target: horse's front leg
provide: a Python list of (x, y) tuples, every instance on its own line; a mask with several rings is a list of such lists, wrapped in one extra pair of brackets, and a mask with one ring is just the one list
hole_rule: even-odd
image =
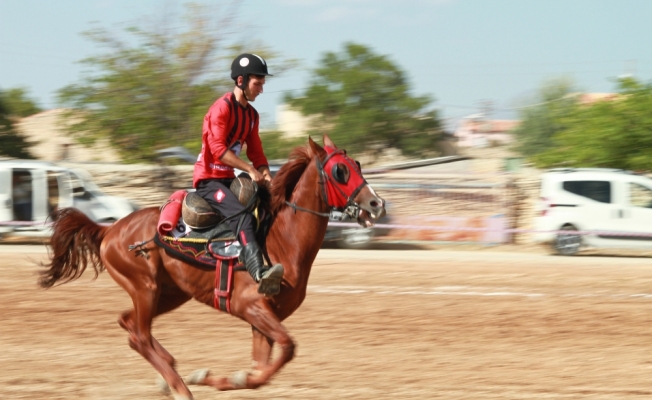
[(263, 370), (269, 366), (273, 346), (274, 342), (263, 334), (254, 326), (252, 326), (252, 359), (253, 375), (257, 376), (261, 374)]
[[(242, 371), (235, 372), (231, 378), (223, 378), (213, 377), (207, 370), (197, 371), (198, 375), (194, 376), (190, 383), (212, 386), (220, 390), (255, 389), (267, 383), (272, 376), (294, 357), (295, 349), (295, 344), (286, 330), (268, 305), (262, 300), (252, 305), (243, 313), (242, 318), (254, 327), (254, 339), (253, 358), (256, 363), (255, 370), (252, 374)], [(281, 355), (270, 363), (271, 350), (274, 343), (278, 344), (281, 349)]]

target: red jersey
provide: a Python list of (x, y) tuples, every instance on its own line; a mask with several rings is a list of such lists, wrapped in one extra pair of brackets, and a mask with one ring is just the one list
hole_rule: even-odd
[(197, 187), (198, 182), (205, 179), (226, 179), (235, 177), (233, 168), (221, 162), (221, 159), (227, 150), (231, 150), (239, 157), (243, 144), (247, 145), (246, 155), (256, 169), (269, 164), (264, 154), (259, 134), (259, 113), (249, 104), (244, 108), (236, 99), (235, 94), (231, 92), (226, 94), (217, 100), (209, 109), (203, 121), (202, 148), (194, 167), (193, 182), (193, 187)]

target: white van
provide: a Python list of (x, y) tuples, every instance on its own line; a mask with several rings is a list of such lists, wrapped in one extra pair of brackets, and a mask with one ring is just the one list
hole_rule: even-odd
[(550, 243), (559, 254), (570, 255), (576, 254), (582, 246), (605, 248), (652, 249), (652, 179), (625, 170), (593, 168), (566, 168), (564, 169), (553, 169), (541, 175), (541, 195), (535, 219), (535, 241), (541, 243)]
[(47, 223), (48, 216), (56, 209), (68, 207), (77, 207), (96, 222), (105, 223), (113, 222), (133, 212), (137, 207), (126, 199), (104, 194), (92, 181), (87, 171), (67, 169), (48, 162), (30, 160), (1, 160), (0, 165), (0, 236), (41, 237), (49, 236), (51, 232)]

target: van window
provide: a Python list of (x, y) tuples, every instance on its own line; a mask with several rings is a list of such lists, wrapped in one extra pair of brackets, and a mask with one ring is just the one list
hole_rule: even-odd
[(30, 171), (24, 170), (14, 170), (12, 174), (12, 185), (13, 207), (14, 220), (19, 221), (32, 221), (32, 210), (33, 206), (32, 199), (33, 194), (32, 191), (32, 176)]
[(59, 208), (59, 196), (60, 198), (59, 189), (59, 185), (58, 178), (59, 174), (53, 171), (48, 171), (47, 175), (48, 191), (48, 215), (55, 211)]
[(630, 204), (635, 207), (652, 208), (652, 190), (642, 185), (630, 182), (628, 186), (629, 190), (629, 194)]
[(565, 181), (562, 186), (565, 191), (603, 203), (611, 203), (611, 183), (608, 181)]

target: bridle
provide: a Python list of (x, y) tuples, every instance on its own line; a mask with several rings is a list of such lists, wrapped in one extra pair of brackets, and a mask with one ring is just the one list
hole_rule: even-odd
[[(329, 146), (325, 146), (324, 149), (328, 155), (321, 161), (318, 156), (315, 159), (319, 177), (319, 183), (321, 186), (321, 192), (322, 200), (333, 210), (342, 211), (342, 219), (347, 216), (353, 219), (357, 219), (360, 211), (360, 206), (355, 202), (355, 198), (367, 183), (363, 177), (359, 163), (347, 156), (345, 151)], [(301, 211), (324, 217), (330, 217), (331, 213), (324, 213), (308, 209), (299, 206), (286, 200), (286, 204), (296, 211)], [(348, 174), (341, 175), (341, 163), (348, 169)]]

